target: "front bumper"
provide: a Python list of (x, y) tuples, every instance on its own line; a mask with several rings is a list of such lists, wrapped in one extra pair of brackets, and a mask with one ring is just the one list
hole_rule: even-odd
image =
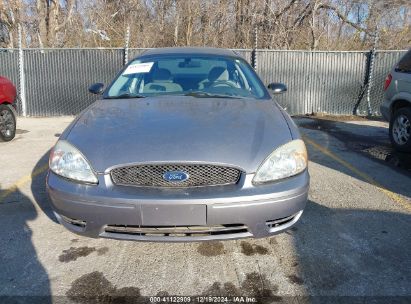
[(72, 232), (86, 236), (145, 241), (197, 241), (234, 239), (248, 237), (265, 237), (279, 233), (293, 226), (299, 219), (307, 201), (309, 185), (309, 175), (307, 170), (301, 174), (278, 182), (254, 187), (251, 182), (253, 175), (249, 174), (242, 177), (238, 185), (183, 189), (154, 189), (118, 186), (113, 185), (109, 175), (100, 175), (98, 186), (75, 183), (60, 177), (49, 171), (47, 178), (47, 187), (52, 203), (53, 208), (60, 223)]

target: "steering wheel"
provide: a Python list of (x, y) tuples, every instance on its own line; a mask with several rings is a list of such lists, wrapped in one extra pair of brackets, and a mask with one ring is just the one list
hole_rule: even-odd
[(221, 87), (225, 87), (224, 86), (233, 88), (238, 89), (238, 88), (234, 83), (227, 81), (214, 81), (214, 82), (210, 84), (209, 88)]

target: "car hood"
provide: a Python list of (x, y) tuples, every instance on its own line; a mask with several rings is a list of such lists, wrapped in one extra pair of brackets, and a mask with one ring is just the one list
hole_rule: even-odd
[(248, 173), (254, 173), (267, 156), (277, 147), (291, 140), (291, 134), (287, 123), (276, 104), (269, 100), (208, 98), (197, 98), (189, 96), (163, 96), (140, 99), (131, 99), (99, 100), (86, 110), (61, 138), (66, 139), (80, 150), (97, 172), (106, 172), (111, 167), (125, 164), (158, 162), (169, 163), (194, 162), (224, 164), (238, 167)]

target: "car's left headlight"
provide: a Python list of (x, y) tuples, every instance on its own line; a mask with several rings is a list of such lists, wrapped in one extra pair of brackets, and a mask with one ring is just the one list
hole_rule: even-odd
[(253, 184), (258, 184), (278, 180), (296, 175), (304, 171), (307, 166), (307, 151), (304, 142), (299, 138), (281, 146), (274, 151), (262, 164), (257, 171), (253, 179)]
[(72, 180), (88, 183), (96, 184), (98, 183), (98, 179), (92, 168), (89, 163), (79, 150), (65, 140), (60, 140), (53, 148), (50, 154), (49, 165), (50, 169), (56, 174)]

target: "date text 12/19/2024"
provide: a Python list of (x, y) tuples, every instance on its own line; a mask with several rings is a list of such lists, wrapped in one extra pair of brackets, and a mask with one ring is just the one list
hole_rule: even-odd
[(193, 296), (195, 297), (187, 296), (154, 296), (149, 298), (150, 303), (256, 303), (257, 301), (256, 297), (240, 296)]

